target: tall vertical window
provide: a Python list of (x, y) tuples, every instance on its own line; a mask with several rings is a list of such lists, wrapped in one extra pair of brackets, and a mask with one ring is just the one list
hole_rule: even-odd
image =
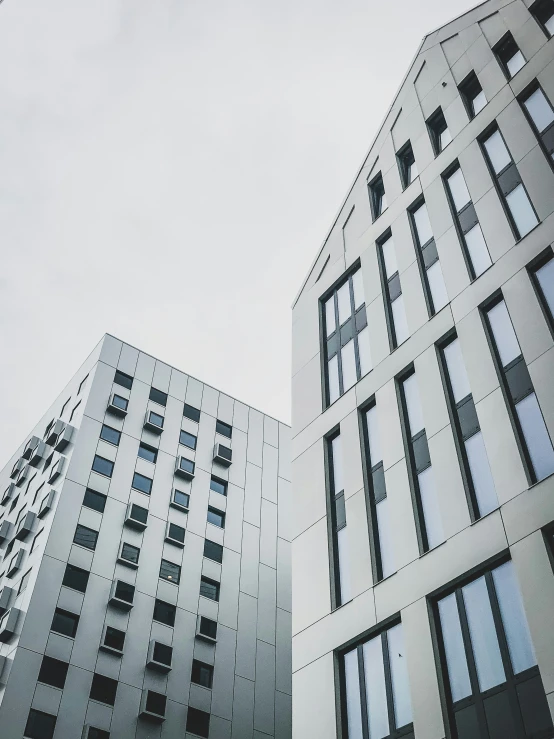
[(476, 73), (472, 70), (460, 84), (458, 88), (470, 119), (473, 119), (486, 105), (488, 101), (482, 88)]
[(526, 61), (515, 40), (512, 34), (508, 31), (495, 46), (493, 50), (508, 80), (515, 76), (516, 73), (525, 65)]
[(500, 298), (485, 309), (486, 321), (494, 348), (498, 375), (517, 434), (520, 447), (529, 478), (533, 482), (540, 481), (554, 472), (554, 451), (524, 358), (522, 354), (504, 299)]
[(552, 164), (554, 161), (554, 108), (536, 80), (531, 87), (529, 87), (519, 99), (525, 113), (545, 153)]
[(452, 137), (449, 131), (442, 109), (440, 106), (426, 122), (435, 156), (436, 156), (452, 141)]
[(403, 343), (410, 335), (407, 322), (397, 263), (392, 235), (389, 230), (387, 235), (377, 243), (377, 248), (383, 287), (383, 293), (389, 338), (389, 342), (391, 350)]
[(397, 153), (397, 161), (402, 184), (404, 189), (408, 187), (416, 178), (419, 174), (416, 163), (412, 147), (409, 140)]
[(372, 365), (361, 270), (357, 269), (323, 302), (323, 334), (325, 338), (326, 391), (328, 405), (332, 403), (355, 384), (363, 376), (372, 369)]
[(380, 173), (368, 183), (369, 198), (372, 216), (373, 222), (387, 209), (387, 203), (382, 174)]
[(486, 160), (497, 190), (517, 239), (522, 238), (536, 226), (539, 221), (515, 164), (498, 128), (491, 132), (480, 142), (485, 154)]
[(445, 182), (451, 208), (454, 215), (456, 228), (464, 251), (464, 255), (470, 276), (474, 279), (482, 274), (492, 263), (484, 237), (460, 165), (456, 163), (455, 168), (450, 170), (443, 178)]
[(340, 432), (327, 439), (327, 461), (329, 473), (329, 487), (330, 515), (328, 519), (330, 551), (330, 557), (333, 569), (333, 584), (332, 591), (335, 608), (351, 599), (349, 548), (344, 493), (344, 484), (342, 446)]
[(369, 505), (372, 533), (371, 545), (375, 569), (376, 581), (387, 577), (395, 572), (395, 568), (390, 517), (390, 510), (386, 486), (378, 420), (377, 407), (374, 403), (364, 414), (364, 432), (369, 494)]
[(470, 511), (473, 521), (498, 508), (498, 501), (482, 434), (477, 416), (462, 354), (459, 339), (455, 336), (439, 348), (442, 361), (443, 375), (451, 419), (467, 492)]
[(549, 248), (533, 265), (530, 269), (531, 275), (540, 298), (541, 304), (551, 330), (554, 334), (554, 252)]
[(418, 263), (424, 286), (429, 313), (432, 316), (444, 307), (449, 301), (436, 246), (425, 202), (422, 202), (415, 207), (410, 212), (413, 231), (416, 242), (416, 250), (418, 257)]
[(343, 654), (341, 662), (342, 680), (341, 714), (343, 734), (344, 739), (394, 739), (414, 739), (412, 712), (403, 630), (400, 623)]
[(479, 737), (522, 739), (551, 736), (552, 722), (528, 627), (525, 613), (512, 563), (508, 561), (463, 585), (436, 603), (436, 616), (440, 633), (440, 649), (451, 727), (458, 739), (475, 739)]
[(404, 439), (408, 469), (411, 484), (419, 545), (422, 552), (432, 549), (444, 541), (444, 537), (435, 484), (417, 383), (416, 374), (412, 371), (399, 382), (401, 412), (404, 420)]
[(533, 15), (547, 36), (550, 37), (554, 36), (554, 0), (538, 0), (530, 6), (529, 10)]

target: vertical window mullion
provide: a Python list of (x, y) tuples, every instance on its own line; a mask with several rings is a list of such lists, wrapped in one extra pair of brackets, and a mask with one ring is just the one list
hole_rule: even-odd
[[(368, 709), (365, 676), (365, 669), (363, 653), (363, 649), (361, 645), (357, 647), (358, 666), (360, 681), (361, 710), (362, 720), (362, 729), (363, 739), (371, 739), (369, 735), (369, 728)], [(350, 735), (347, 739), (351, 739)]]
[(466, 611), (461, 588), (455, 591), (455, 594), (463, 640), (472, 691), (472, 698), (476, 707), (480, 726), (486, 726), (486, 718), (484, 710), (483, 701), (481, 696), (476, 664), (475, 661)]
[(391, 671), (387, 633), (386, 631), (381, 634), (385, 680), (385, 685), (387, 701), (387, 708), (389, 720), (390, 732), (391, 737), (396, 734), (396, 720), (394, 710), (394, 699), (393, 695)]

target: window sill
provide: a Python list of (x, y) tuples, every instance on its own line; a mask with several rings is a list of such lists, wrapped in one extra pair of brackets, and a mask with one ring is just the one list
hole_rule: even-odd
[(438, 550), (438, 549), (446, 544), (448, 540), (444, 540), (444, 541), (437, 545), (433, 548), (426, 551), (422, 553), (420, 553), (419, 558), (420, 559)]
[(518, 239), (516, 239), (515, 244), (519, 244), (520, 243), (531, 234), (540, 226), (542, 225), (542, 221), (539, 221), (536, 225), (536, 226), (531, 229), (528, 233)]
[(354, 599), (352, 598), (347, 601), (341, 604), (335, 608), (331, 610), (331, 613), (335, 613), (346, 606), (347, 605), (353, 602)]
[(499, 511), (501, 506), (499, 504), (498, 508), (494, 509), (488, 513), (478, 518), (470, 523), (470, 526), (473, 526), (477, 524), (483, 520), (498, 512)]

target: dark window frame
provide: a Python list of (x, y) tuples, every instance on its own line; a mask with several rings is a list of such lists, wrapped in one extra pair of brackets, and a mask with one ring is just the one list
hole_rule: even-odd
[[(107, 500), (107, 496), (92, 489), (87, 487), (84, 494), (83, 501), (82, 505), (93, 510), (95, 510), (100, 513), (104, 512)], [(99, 502), (102, 501), (102, 506), (98, 507), (90, 505), (91, 499), (94, 499), (94, 496), (97, 496)], [(88, 503), (86, 502), (88, 497)]]
[[(554, 106), (539, 81), (535, 78), (517, 97), (518, 102), (528, 123), (532, 130), (551, 168), (554, 170), (554, 121), (542, 132), (539, 131), (533, 119), (525, 106), (525, 102), (531, 95), (540, 90), (551, 109), (554, 113)], [(544, 138), (552, 140), (550, 150)]]
[[(546, 23), (554, 17), (554, 4), (553, 0), (536, 0), (528, 9), (547, 38), (549, 39), (553, 36), (546, 27)], [(547, 15), (549, 9), (552, 10), (551, 14)]]
[[(89, 695), (89, 699), (99, 702), (105, 705), (109, 705), (114, 706), (117, 699), (118, 681), (105, 675), (94, 672)], [(92, 694), (96, 692), (96, 697)], [(112, 698), (112, 691), (113, 693), (113, 701)]]
[(191, 671), (191, 683), (196, 684), (211, 690), (213, 685), (214, 670), (214, 666), (197, 659), (193, 659)]
[(194, 422), (199, 423), (200, 419), (201, 411), (190, 404), (184, 403), (183, 412), (183, 416)]
[[(330, 568), (330, 583), (331, 611), (335, 610), (342, 606), (340, 570), (338, 543), (337, 503), (345, 505), (344, 490), (335, 491), (333, 457), (332, 445), (334, 440), (340, 436), (340, 428), (338, 424), (326, 434), (323, 440), (324, 444), (324, 473), (325, 473), (327, 537)], [(346, 521), (341, 527), (346, 526)]]
[(224, 549), (223, 545), (208, 539), (205, 539), (204, 542), (203, 553), (203, 557), (204, 557), (220, 564), (223, 562)]
[(119, 370), (115, 370), (114, 376), (113, 383), (121, 386), (127, 389), (131, 390), (133, 383), (134, 378), (131, 376)]
[(226, 438), (232, 439), (232, 432), (233, 428), (232, 425), (220, 420), (221, 419), (216, 419), (216, 432)]
[(207, 511), (208, 509), (208, 514), (211, 513), (216, 516), (219, 516), (221, 520), (221, 524), (212, 522), (207, 517), (207, 522), (221, 529), (225, 529), (226, 512), (209, 505)]
[[(200, 596), (205, 597), (216, 602), (219, 602), (220, 596), (221, 583), (214, 580), (205, 576), (201, 576), (200, 589)], [(202, 585), (204, 584), (214, 588), (215, 593), (217, 597), (214, 598), (202, 592)]]
[[(139, 458), (144, 459), (149, 462), (153, 464), (157, 463), (158, 454), (159, 450), (156, 448), (146, 443), (141, 441), (138, 448), (137, 455)], [(154, 459), (150, 459), (140, 454), (141, 450), (151, 453)]]
[[(179, 444), (196, 451), (197, 443), (197, 436), (188, 431), (181, 429), (179, 436)], [(192, 445), (182, 440), (188, 436), (192, 441)]]
[[(179, 585), (180, 581), (181, 573), (182, 569), (181, 565), (162, 558), (160, 566), (159, 578), (176, 585)], [(167, 571), (165, 575), (162, 574), (163, 570)], [(170, 576), (170, 572), (174, 573)]]
[[(100, 437), (105, 442), (115, 446), (119, 446), (120, 441), (122, 432), (104, 423), (101, 428)], [(110, 439), (103, 435), (105, 430), (107, 430), (114, 433), (117, 439), (116, 442)]]
[[(75, 590), (79, 592), (85, 593), (88, 585), (88, 581), (90, 576), (90, 572), (69, 563), (67, 563), (62, 582), (62, 585), (71, 589)], [(73, 585), (69, 585), (66, 581), (71, 579), (71, 573), (81, 576), (84, 574), (86, 576), (84, 584), (84, 589), (74, 587)]]
[(63, 690), (67, 677), (69, 667), (69, 663), (43, 654), (43, 657), (39, 671), (37, 682), (56, 688)]
[(426, 125), (434, 154), (436, 159), (446, 148), (452, 140), (451, 134), (451, 141), (444, 146), (442, 146), (441, 137), (444, 132), (449, 130), (441, 105), (426, 119)]
[(380, 170), (367, 184), (372, 220), (374, 222), (384, 213), (388, 206), (388, 204), (383, 207), (383, 202), (386, 202), (386, 193), (382, 173)]
[(471, 120), (479, 114), (475, 112), (474, 105), (474, 101), (483, 90), (482, 86), (477, 75), (473, 69), (461, 82), (458, 86), (458, 90), (464, 104), (467, 113), (470, 120)]
[[(153, 479), (139, 473), (135, 471), (133, 475), (132, 483), (131, 488), (149, 496), (151, 495), (153, 483)], [(149, 481), (148, 491), (141, 489), (143, 488), (136, 487), (137, 478), (141, 478), (145, 480)]]
[(418, 266), (429, 319), (430, 320), (443, 309), (435, 310), (432, 294), (426, 271), (438, 261), (440, 265), (440, 260), (437, 253), (436, 257), (426, 268), (425, 261), (425, 256), (422, 251), (427, 248), (434, 248), (436, 252), (436, 242), (434, 232), (431, 239), (421, 245), (414, 215), (421, 206), (426, 205), (424, 195), (420, 195), (407, 209), (409, 224), (415, 249), (416, 259)]
[[(73, 639), (75, 638), (78, 628), (80, 617), (80, 615), (60, 608), (56, 608), (52, 620), (50, 631), (60, 634)], [(59, 616), (68, 620), (73, 621), (74, 628), (68, 631), (63, 631), (55, 627), (56, 616)]]
[(187, 711), (186, 728), (186, 732), (202, 737), (207, 738), (209, 735), (210, 717), (211, 713), (193, 707), (189, 705)]
[[(110, 479), (113, 475), (114, 465), (115, 467), (115, 462), (106, 458), (101, 456), (102, 455), (95, 454), (93, 461), (92, 470), (94, 472)], [(111, 466), (110, 473), (108, 474), (97, 469), (95, 467), (97, 460), (101, 460), (103, 465), (103, 463), (108, 463), (108, 466)]]
[[(162, 623), (173, 628), (174, 628), (177, 611), (177, 606), (166, 602), (156, 598), (155, 600), (153, 614), (153, 620), (159, 623)], [(160, 619), (159, 609), (165, 609), (170, 617), (166, 620)], [(158, 617), (155, 616), (158, 609)]]
[[(28, 715), (26, 725), (24, 732), (24, 736), (30, 739), (53, 739), (55, 729), (57, 721), (57, 716), (46, 712), (31, 708)], [(33, 725), (35, 717), (43, 717), (51, 719), (49, 728), (48, 726), (48, 733), (35, 733)], [(41, 728), (41, 732), (44, 727), (44, 724)]]
[[(507, 65), (507, 62), (515, 56), (518, 51), (524, 56), (513, 35), (510, 31), (507, 31), (501, 38), (492, 48), (493, 53), (499, 64), (507, 80), (511, 81), (513, 78)], [(509, 49), (517, 49), (514, 53), (508, 56)], [(524, 61), (527, 63), (527, 59)]]
[(167, 393), (151, 386), (149, 394), (149, 400), (161, 406), (166, 407), (167, 405), (168, 395)]
[[(221, 495), (227, 498), (228, 490), (228, 481), (222, 479), (214, 475), (211, 475), (210, 480), (210, 490), (212, 490), (216, 493)], [(222, 492), (211, 487), (211, 482), (221, 485), (225, 490)]]
[(385, 315), (389, 345), (389, 349), (391, 353), (397, 349), (400, 344), (398, 344), (395, 324), (392, 309), (391, 291), (390, 289), (395, 280), (398, 280), (399, 295), (403, 295), (400, 280), (400, 275), (398, 270), (389, 278), (387, 277), (383, 251), (383, 246), (388, 240), (393, 238), (391, 228), (388, 228), (381, 236), (376, 239), (376, 251), (384, 305)]
[[(95, 530), (83, 525), (78, 523), (76, 526), (73, 542), (76, 546), (80, 546), (87, 549), (91, 551), (95, 551), (98, 541), (99, 531)], [(78, 540), (78, 534), (83, 534), (84, 537), (88, 537), (90, 534), (94, 534), (94, 541), (90, 546), (82, 541), (86, 541), (86, 538), (81, 538), (81, 541)]]
[(554, 259), (554, 250), (552, 246), (549, 246), (533, 259), (526, 267), (545, 320), (554, 339), (554, 314), (551, 312), (536, 274), (536, 272), (546, 265), (546, 264)]
[(417, 175), (408, 182), (408, 167), (411, 167), (415, 163), (415, 157), (410, 139), (396, 152), (396, 158), (401, 181), (402, 189), (405, 190), (416, 180), (419, 175), (419, 169)]

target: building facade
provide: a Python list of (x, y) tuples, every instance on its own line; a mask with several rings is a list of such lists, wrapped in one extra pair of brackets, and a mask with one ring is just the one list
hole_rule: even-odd
[(224, 739), (291, 739), (291, 622), (289, 505), (290, 428), (107, 334), (1, 473), (0, 535), (3, 553), (0, 578), (0, 734), (3, 739), (117, 739), (205, 737)]
[(554, 577), (553, 564), (554, 484), (554, 79), (554, 1), (490, 0), (426, 36), (293, 306), (293, 737), (327, 739), (536, 739), (554, 736)]

